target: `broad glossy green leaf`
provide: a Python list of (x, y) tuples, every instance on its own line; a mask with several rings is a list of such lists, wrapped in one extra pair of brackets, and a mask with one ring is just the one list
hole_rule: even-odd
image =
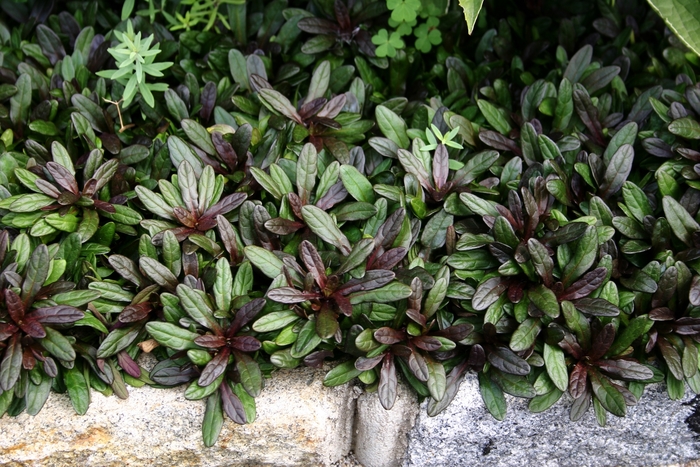
[(597, 370), (588, 368), (589, 378), (593, 392), (596, 398), (605, 409), (616, 416), (623, 417), (626, 413), (626, 406), (624, 397), (617, 388), (616, 389), (608, 379), (600, 374)]
[(38, 339), (43, 348), (47, 350), (51, 354), (61, 360), (66, 361), (73, 361), (76, 357), (75, 351), (72, 346), (69, 340), (58, 331), (55, 330), (48, 326), (44, 327), (46, 333), (46, 337), (42, 339)]
[(316, 322), (308, 319), (300, 331), (298, 337), (291, 350), (291, 356), (294, 358), (303, 358), (314, 350), (322, 341), (316, 331)]
[(307, 143), (303, 147), (296, 165), (296, 182), (299, 196), (303, 204), (307, 204), (310, 200), (316, 182), (318, 158), (316, 149), (311, 143)]
[(462, 8), (464, 12), (465, 19), (467, 24), (468, 32), (471, 35), (473, 32), (477, 20), (483, 4), (483, 0), (459, 0), (459, 4)]
[(507, 136), (511, 130), (511, 125), (501, 112), (499, 108), (487, 101), (480, 98), (477, 102), (479, 108), (489, 124), (502, 135)]
[(543, 355), (547, 372), (552, 381), (559, 390), (563, 392), (568, 389), (569, 381), (568, 373), (565, 361), (565, 356), (563, 350), (558, 347), (545, 343)]
[(318, 237), (341, 250), (342, 254), (346, 256), (350, 253), (352, 249), (349, 241), (337, 226), (329, 214), (317, 207), (312, 205), (307, 205), (302, 207), (302, 216), (307, 225)]
[(348, 297), (352, 305), (369, 302), (372, 303), (391, 303), (408, 297), (412, 294), (412, 290), (409, 286), (399, 282), (392, 282), (377, 289), (357, 292), (349, 295)]
[(31, 103), (32, 89), (31, 78), (27, 73), (22, 73), (18, 78), (15, 84), (17, 91), (10, 99), (10, 120), (17, 126), (24, 124), (29, 116)]
[(602, 198), (606, 198), (616, 193), (622, 186), (631, 172), (634, 156), (634, 148), (629, 144), (623, 144), (612, 156), (604, 174), (599, 193)]
[(350, 195), (358, 201), (369, 203), (374, 203), (375, 198), (372, 185), (367, 178), (363, 175), (352, 165), (340, 165), (340, 177), (346, 189)]
[(245, 254), (252, 264), (255, 266), (269, 278), (273, 279), (282, 274), (283, 262), (271, 252), (260, 247), (252, 245), (249, 246), (245, 247)]
[(700, 19), (700, 6), (695, 0), (647, 0), (652, 7), (666, 23), (669, 28), (680, 38), (682, 42), (690, 48), (696, 55), (700, 56)]
[(375, 111), (375, 115), (378, 126), (384, 135), (398, 145), (399, 148), (406, 149), (410, 146), (410, 140), (407, 134), (407, 127), (406, 123), (402, 118), (389, 108), (382, 105), (378, 105)]
[(583, 236), (578, 241), (575, 252), (571, 260), (564, 266), (562, 281), (566, 286), (570, 285), (591, 267), (594, 263), (597, 257), (598, 251), (598, 238), (596, 226), (588, 226)]
[(85, 378), (85, 374), (76, 366), (65, 370), (64, 379), (71, 403), (76, 412), (80, 415), (84, 415), (88, 409), (90, 401), (90, 396), (89, 385)]
[(149, 333), (157, 342), (166, 347), (177, 350), (198, 349), (201, 348), (193, 342), (199, 335), (171, 323), (153, 321), (146, 324), (146, 329)]
[(207, 399), (204, 417), (202, 424), (202, 433), (205, 446), (210, 447), (214, 445), (218, 439), (222, 427), (224, 422), (223, 412), (220, 394), (218, 390)]
[(541, 323), (539, 319), (527, 317), (512, 334), (509, 345), (514, 352), (519, 352), (524, 351), (532, 347), (538, 334), (541, 332)]
[(664, 196), (662, 200), (663, 209), (669, 224), (675, 235), (688, 246), (692, 245), (692, 234), (700, 229), (700, 226), (685, 208), (673, 198), (669, 196)]
[(493, 417), (500, 421), (504, 419), (506, 415), (507, 404), (501, 388), (492, 381), (489, 376), (482, 372), (478, 374), (480, 392), (486, 407)]
[(356, 377), (362, 372), (356, 369), (353, 361), (349, 361), (340, 364), (327, 373), (323, 382), (324, 386), (332, 387), (344, 384)]

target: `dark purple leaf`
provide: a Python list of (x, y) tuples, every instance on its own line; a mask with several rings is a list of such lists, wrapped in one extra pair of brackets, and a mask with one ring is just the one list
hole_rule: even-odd
[(583, 313), (594, 316), (618, 316), (620, 312), (619, 308), (604, 299), (596, 298), (583, 298), (573, 302), (576, 308)]
[(217, 87), (215, 82), (208, 81), (203, 88), (201, 93), (200, 100), (202, 107), (200, 111), (200, 116), (204, 122), (208, 121), (214, 108), (216, 104), (217, 94)]
[(406, 338), (406, 333), (389, 327), (384, 327), (377, 329), (374, 333), (374, 338), (382, 344), (389, 345), (395, 344), (404, 341)]
[(428, 336), (419, 336), (410, 339), (411, 343), (417, 347), (427, 351), (435, 351), (442, 347), (442, 342), (438, 339), (434, 337)]
[(230, 354), (230, 349), (227, 347), (223, 347), (204, 368), (198, 380), (198, 384), (202, 387), (205, 387), (214, 382), (225, 371), (228, 364), (228, 358)]
[(341, 180), (330, 187), (324, 196), (315, 203), (316, 207), (326, 211), (330, 209), (337, 204), (344, 200), (348, 194)]
[(279, 303), (284, 303), (288, 304), (301, 303), (308, 300), (317, 299), (321, 298), (320, 294), (313, 292), (308, 292), (300, 291), (292, 287), (281, 287), (270, 290), (267, 295), (269, 299)]
[(380, 379), (378, 387), (378, 392), (380, 403), (386, 410), (390, 410), (393, 406), (395, 402), (397, 394), (397, 381), (395, 365), (391, 353), (387, 353), (384, 357), (380, 374)]
[(585, 274), (582, 278), (575, 282), (562, 293), (558, 298), (560, 301), (565, 300), (574, 300), (586, 297), (592, 292), (602, 285), (607, 275), (607, 269), (602, 267), (593, 270)]
[(220, 391), (223, 410), (229, 417), (233, 421), (238, 424), (243, 425), (247, 422), (247, 420), (244, 406), (236, 394), (233, 393), (230, 388), (228, 382), (224, 381), (220, 387)]
[(230, 339), (230, 346), (235, 349), (241, 352), (255, 352), (261, 348), (261, 344), (259, 340), (254, 337), (250, 336), (235, 336)]
[(422, 327), (426, 327), (427, 322), (427, 318), (418, 310), (414, 308), (410, 308), (406, 310), (406, 316), (413, 321), (418, 324)]
[(683, 317), (675, 321), (674, 325), (674, 329), (677, 334), (684, 335), (694, 335), (700, 333), (700, 318)]
[(433, 335), (443, 337), (448, 339), (454, 342), (460, 341), (464, 339), (474, 330), (474, 325), (467, 323), (462, 323), (445, 328), (440, 331), (434, 332)]
[(247, 196), (245, 193), (234, 193), (227, 196), (212, 206), (204, 212), (201, 219), (210, 218), (215, 218), (219, 215), (224, 215), (240, 206), (245, 200)]
[(320, 97), (313, 100), (302, 105), (299, 110), (299, 114), (303, 120), (307, 120), (318, 113), (324, 107), (327, 102), (327, 98)]
[(383, 223), (375, 237), (375, 244), (381, 246), (386, 249), (390, 247), (399, 234), (401, 230), (405, 216), (405, 211), (403, 208), (399, 208), (390, 215)]
[(509, 348), (498, 346), (493, 349), (487, 356), (489, 362), (498, 369), (506, 373), (526, 376), (530, 371), (530, 365), (523, 359), (514, 353)]
[(117, 360), (120, 367), (126, 371), (126, 373), (135, 378), (139, 378), (141, 375), (141, 369), (139, 365), (132, 359), (126, 351), (122, 351), (117, 354)]
[(365, 371), (370, 370), (377, 366), (381, 362), (384, 357), (384, 353), (374, 357), (369, 358), (363, 357), (358, 357), (354, 364), (356, 369), (360, 371)]
[(75, 322), (84, 317), (84, 312), (74, 307), (65, 305), (54, 306), (41, 308), (32, 311), (26, 315), (26, 319), (32, 319), (40, 323), (47, 324), (67, 324)]
[(392, 269), (401, 262), (407, 253), (407, 249), (403, 247), (398, 247), (387, 251), (373, 261), (371, 265), (371, 269)]
[(408, 359), (408, 364), (411, 371), (415, 376), (419, 380), (425, 382), (429, 379), (429, 370), (426, 362), (422, 355), (418, 352), (412, 352)]
[(318, 34), (322, 35), (337, 34), (338, 30), (338, 25), (326, 19), (312, 17), (310, 18), (303, 18), (297, 23), (297, 27), (301, 30), (313, 34)]
[(433, 165), (433, 179), (437, 190), (441, 190), (447, 181), (449, 173), (449, 158), (447, 150), (443, 144), (439, 144), (434, 154)]
[(304, 358), (304, 366), (320, 369), (323, 367), (324, 360), (327, 358), (332, 358), (334, 354), (331, 350), (322, 350), (313, 352), (305, 357)]
[(580, 397), (585, 393), (587, 384), (587, 369), (584, 364), (579, 362), (574, 367), (570, 375), (569, 387), (569, 391), (572, 397), (576, 399)]
[(46, 168), (49, 173), (60, 186), (66, 190), (76, 195), (80, 194), (79, 188), (74, 176), (65, 168), (59, 164), (52, 161), (46, 164)]
[(573, 90), (573, 100), (575, 109), (581, 120), (591, 133), (591, 135), (595, 143), (601, 146), (605, 144), (601, 124), (598, 118), (598, 110), (593, 104), (589, 95), (585, 88), (579, 86)]
[(654, 375), (653, 371), (647, 367), (635, 361), (623, 359), (616, 359), (612, 360), (599, 360), (596, 364), (602, 371), (608, 374), (615, 379), (627, 380), (646, 380), (652, 378)]
[(226, 338), (223, 336), (208, 334), (198, 336), (194, 339), (194, 343), (202, 347), (210, 349), (217, 349), (226, 346)]
[(241, 328), (247, 325), (250, 321), (254, 319), (265, 306), (266, 302), (264, 298), (256, 298), (245, 304), (237, 311), (233, 321), (232, 322), (227, 331), (227, 337), (231, 337), (237, 333)]
[(120, 314), (118, 320), (123, 323), (131, 323), (139, 321), (145, 319), (152, 310), (153, 308), (150, 303), (145, 302), (143, 303), (139, 303), (134, 305), (130, 305), (124, 308)]
[(298, 222), (282, 218), (272, 218), (274, 219), (267, 220), (264, 224), (265, 228), (272, 233), (279, 235), (287, 235), (295, 232), (300, 229), (305, 227), (305, 224)]
[(611, 323), (607, 323), (594, 337), (591, 345), (591, 349), (588, 354), (589, 361), (596, 361), (602, 357), (606, 353), (613, 343), (615, 336), (615, 326)]
[(355, 279), (351, 279), (337, 290), (338, 293), (342, 293), (342, 295), (348, 295), (355, 292), (376, 289), (385, 285), (392, 281), (395, 277), (395, 274), (391, 271), (379, 269), (367, 271), (362, 278)]
[(41, 48), (42, 52), (49, 60), (52, 66), (54, 65), (66, 55), (65, 50), (60, 39), (52, 29), (43, 24), (39, 24), (36, 28), (36, 32), (37, 40)]
[(11, 289), (5, 289), (5, 303), (8, 312), (11, 318), (14, 322), (18, 324), (24, 319), (25, 313), (25, 306), (20, 297)]
[(485, 144), (495, 149), (509, 151), (518, 156), (522, 156), (522, 151), (516, 142), (495, 131), (482, 129), (479, 133), (479, 139)]
[(659, 307), (651, 310), (648, 315), (651, 320), (656, 321), (671, 321), (675, 319), (675, 314), (670, 308), (666, 307)]
[(311, 243), (305, 240), (300, 243), (299, 254), (301, 259), (309, 272), (311, 273), (319, 287), (322, 291), (326, 286), (327, 278), (323, 262), (315, 247)]

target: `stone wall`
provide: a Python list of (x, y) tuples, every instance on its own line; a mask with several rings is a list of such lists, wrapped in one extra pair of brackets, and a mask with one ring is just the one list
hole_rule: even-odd
[(0, 466), (165, 466), (308, 465), (384, 467), (395, 466), (592, 466), (623, 465), (634, 466), (688, 464), (700, 458), (700, 439), (692, 428), (698, 425), (700, 402), (689, 395), (682, 401), (669, 401), (661, 385), (649, 387), (638, 406), (630, 408), (627, 418), (610, 417), (607, 427), (597, 426), (592, 411), (576, 424), (568, 420), (569, 400), (563, 400), (543, 414), (529, 414), (524, 401), (510, 398), (506, 420), (499, 423), (487, 413), (480, 398), (476, 376), (467, 375), (452, 405), (438, 417), (429, 418), (413, 393), (403, 386), (393, 410), (384, 412), (374, 394), (365, 394), (352, 384), (330, 389), (321, 386), (325, 371), (300, 369), (276, 372), (257, 401), (258, 417), (254, 424), (241, 426), (227, 420), (217, 445), (207, 449), (200, 440), (204, 403), (184, 399), (184, 389), (131, 388), (128, 401), (93, 392), (88, 415), (76, 416), (66, 395), (52, 394), (43, 410), (36, 416), (3, 417), (0, 421)]

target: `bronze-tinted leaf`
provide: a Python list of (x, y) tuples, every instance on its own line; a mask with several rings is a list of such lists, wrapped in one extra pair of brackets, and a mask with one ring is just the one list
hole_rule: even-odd
[(382, 344), (389, 345), (404, 341), (406, 338), (405, 332), (401, 331), (388, 327), (384, 327), (377, 329), (374, 333), (374, 338)]

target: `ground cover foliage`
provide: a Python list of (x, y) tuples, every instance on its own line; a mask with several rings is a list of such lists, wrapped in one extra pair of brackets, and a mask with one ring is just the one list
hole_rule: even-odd
[[(436, 415), (451, 402), (466, 371), (477, 371), (484, 404), (497, 420), (506, 418), (505, 393), (528, 399), (532, 412), (543, 411), (570, 393), (574, 421), (591, 409), (600, 424), (642, 400), (645, 384), (664, 381), (671, 399), (699, 391), (700, 305), (700, 115), (699, 57), (689, 52), (642, 0), (486, 2), (470, 37), (459, 5), (444, 2), (345, 0), (242, 2), (128, 2), (119, 10), (108, 2), (1, 2), (0, 38), (0, 414), (38, 413), (51, 391), (67, 392), (77, 413), (88, 411), (90, 388), (126, 399), (129, 386), (186, 386), (187, 399), (205, 399), (204, 444), (215, 443), (226, 415), (239, 424), (255, 421), (255, 398), (276, 368), (332, 365), (324, 384), (337, 386), (358, 378), (388, 410), (394, 403), (399, 378), (408, 382)], [(135, 362), (142, 351), (154, 354), (160, 362), (148, 373)]]

